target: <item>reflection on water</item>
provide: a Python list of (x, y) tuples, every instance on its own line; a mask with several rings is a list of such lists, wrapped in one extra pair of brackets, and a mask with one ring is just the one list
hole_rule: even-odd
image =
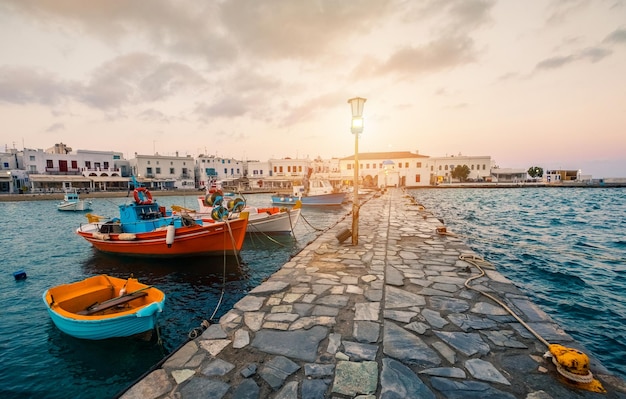
[[(3, 321), (0, 325), (0, 362), (4, 369), (0, 376), (0, 397), (91, 398), (110, 398), (149, 369), (167, 354), (184, 343), (190, 331), (200, 326), (203, 320), (218, 319), (253, 288), (269, 277), (324, 230), (334, 225), (347, 214), (343, 207), (328, 209), (304, 209), (293, 235), (267, 236), (259, 233), (246, 236), (240, 256), (164, 259), (129, 258), (105, 254), (95, 250), (83, 239), (74, 233), (78, 225), (86, 222), (85, 214), (56, 211), (56, 201), (28, 201), (12, 203), (0, 203), (0, 274), (0, 299)], [(162, 346), (157, 340), (119, 339), (96, 341), (79, 340), (61, 333), (50, 320), (41, 297), (44, 291), (52, 286), (77, 281), (96, 274), (106, 274), (127, 279), (131, 274), (143, 283), (156, 286), (166, 294), (165, 309), (158, 319)], [(119, 199), (94, 199), (92, 214), (117, 216)], [(158, 201), (164, 206), (175, 204), (193, 208), (188, 197), (164, 197)], [(270, 195), (246, 196), (251, 206), (269, 206)], [(15, 282), (11, 273), (20, 269), (26, 269), (28, 279)]]

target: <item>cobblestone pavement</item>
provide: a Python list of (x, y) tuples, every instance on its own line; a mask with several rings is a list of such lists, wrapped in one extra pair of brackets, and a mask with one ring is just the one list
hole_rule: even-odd
[[(623, 380), (613, 377), (592, 357), (592, 370), (607, 390), (606, 394), (593, 393), (572, 387), (557, 374), (550, 360), (542, 357), (547, 348), (499, 305), (479, 292), (484, 291), (498, 297), (547, 341), (585, 350), (486, 261), (482, 261), (461, 240), (446, 232), (440, 220), (397, 188), (371, 198), (361, 205), (359, 223), (359, 245), (337, 239), (338, 233), (349, 227), (350, 217), (323, 234), (263, 283), (238, 302), (217, 324), (210, 325), (199, 337), (186, 343), (159, 367), (122, 394), (123, 399), (140, 398), (387, 398), (626, 398), (626, 386)], [(468, 283), (474, 290), (465, 286), (467, 278), (480, 275), (479, 269), (465, 259), (475, 259), (487, 274)]]

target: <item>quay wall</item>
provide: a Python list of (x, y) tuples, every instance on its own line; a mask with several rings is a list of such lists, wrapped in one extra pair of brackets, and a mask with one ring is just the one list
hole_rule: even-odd
[[(422, 207), (400, 189), (390, 189), (363, 199), (359, 213), (359, 241), (357, 245), (338, 239), (351, 225), (350, 215), (322, 234), (262, 284), (252, 290), (220, 319), (183, 345), (160, 364), (118, 395), (123, 398), (369, 398), (626, 398), (626, 383), (613, 375), (500, 273), (495, 265), (475, 254), (429, 210)], [(481, 291), (489, 293), (503, 302), (546, 341), (578, 349), (590, 355), (591, 371), (608, 392), (601, 394), (590, 392), (564, 380), (550, 360), (543, 357), (547, 347), (492, 299), (482, 295)]]

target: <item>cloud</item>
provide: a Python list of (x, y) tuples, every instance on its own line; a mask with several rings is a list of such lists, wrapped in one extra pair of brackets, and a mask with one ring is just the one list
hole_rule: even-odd
[(603, 43), (618, 44), (626, 44), (626, 29), (624, 28), (619, 28), (621, 29), (617, 29), (609, 34), (603, 41)]
[(535, 71), (540, 71), (556, 69), (560, 68), (573, 63), (587, 60), (593, 63), (598, 62), (612, 54), (612, 51), (601, 47), (590, 47), (581, 50), (575, 53), (564, 56), (556, 56), (545, 59), (539, 62), (535, 67)]
[(23, 105), (32, 103), (44, 105), (55, 105), (60, 103), (67, 94), (67, 83), (59, 79), (50, 73), (40, 69), (8, 66), (0, 66), (0, 102)]
[(423, 73), (434, 72), (445, 70), (476, 61), (477, 53), (472, 39), (468, 37), (443, 37), (422, 46), (405, 47), (395, 52), (385, 61), (376, 65), (369, 60), (367, 62), (369, 66), (362, 64), (356, 68), (361, 74), (361, 78), (383, 75), (395, 74), (401, 77), (408, 77)]
[(66, 129), (64, 124), (62, 123), (54, 123), (44, 130), (47, 132), (50, 132), (65, 131)]

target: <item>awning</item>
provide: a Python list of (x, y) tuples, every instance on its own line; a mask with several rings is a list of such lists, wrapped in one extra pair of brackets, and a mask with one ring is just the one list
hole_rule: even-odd
[(130, 179), (128, 178), (121, 177), (117, 176), (90, 176), (89, 179), (94, 182), (125, 182), (130, 183)]
[(33, 183), (38, 182), (42, 183), (45, 182), (56, 182), (60, 183), (65, 182), (73, 182), (71, 183), (80, 182), (91, 182), (92, 178), (85, 177), (81, 175), (38, 175), (30, 174), (29, 177), (29, 181)]

